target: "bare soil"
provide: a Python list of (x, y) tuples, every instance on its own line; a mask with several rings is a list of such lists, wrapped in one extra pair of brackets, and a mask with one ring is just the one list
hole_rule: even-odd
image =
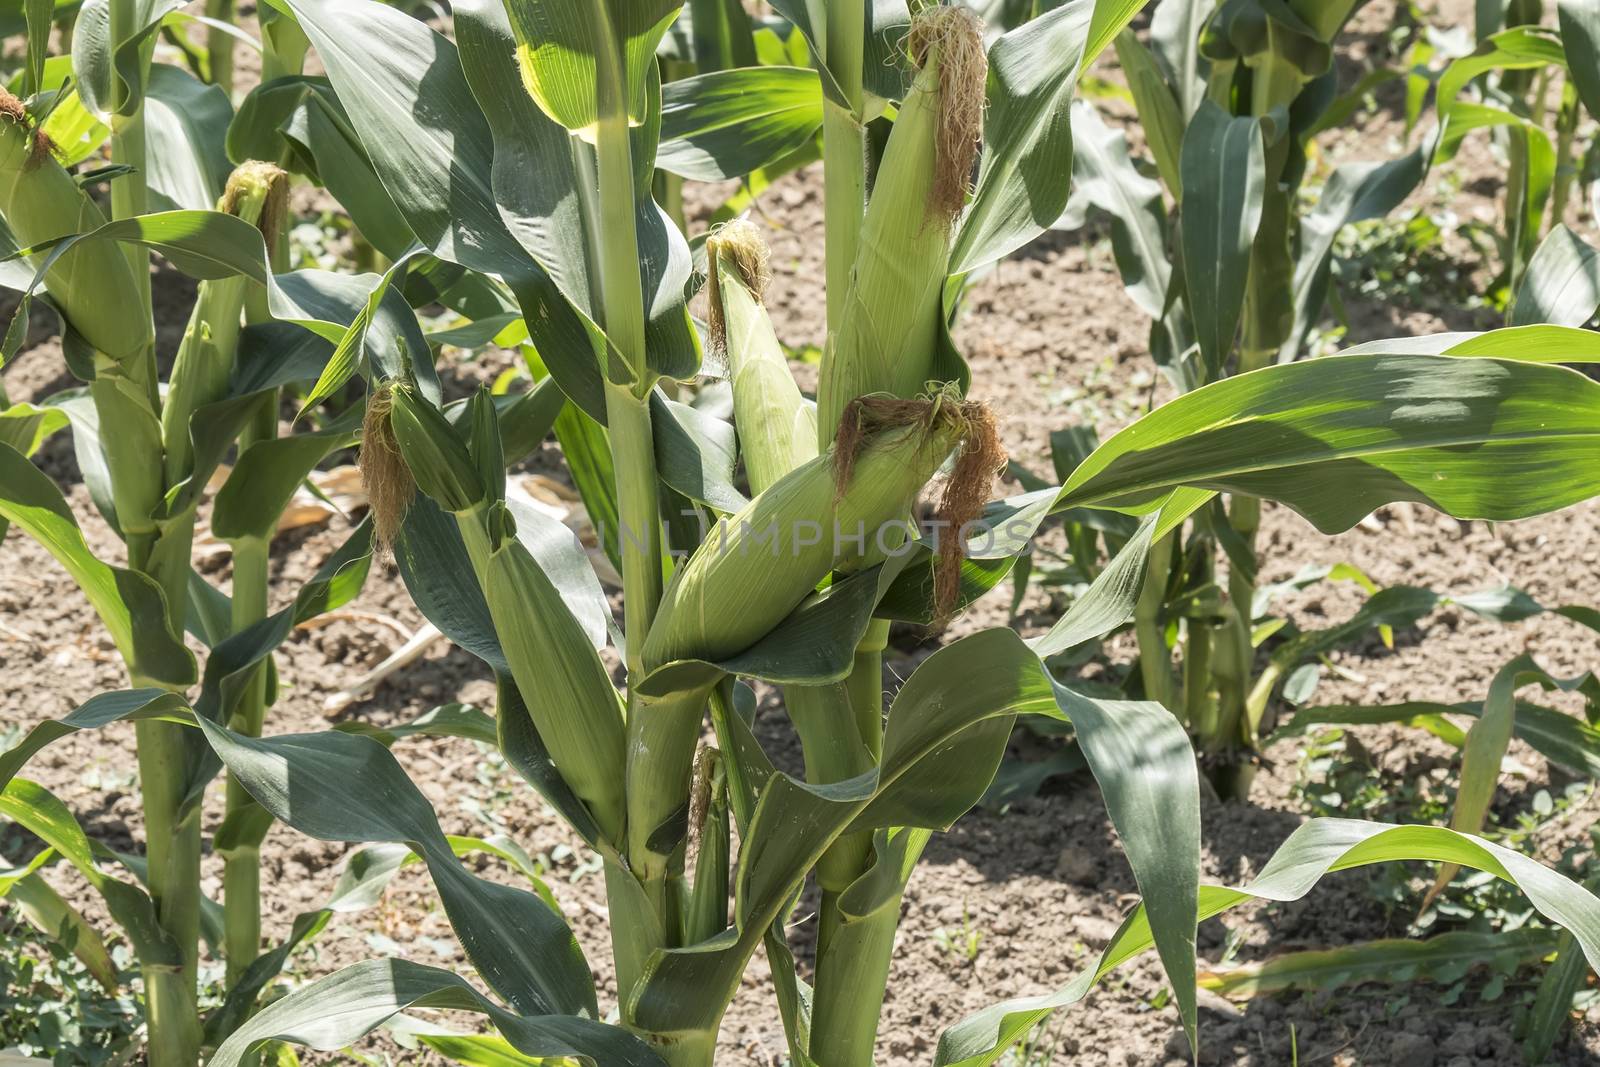
[[(884, 1067), (927, 1064), (941, 1028), (993, 1001), (1061, 986), (1108, 940), (1136, 891), (1092, 779), (1080, 772), (1001, 812), (979, 808), (934, 842), (908, 890), (878, 1051)], [(1167, 395), (1146, 352), (1147, 321), (1122, 289), (1102, 224), (1049, 236), (975, 283), (956, 337), (972, 363), (976, 395), (996, 405), (1012, 455), (1036, 470), (1049, 471), (1048, 432), (1082, 422), (1109, 434)], [(1420, 983), (1262, 997), (1239, 1006), (1205, 998), (1200, 1063), (1250, 1066), (1298, 1063), (1459, 1067), (1520, 1062), (1512, 1034), (1517, 1008), (1538, 975), (1524, 970), (1496, 1000), (1479, 1000), (1480, 980), (1451, 1005), (1439, 1003), (1444, 986)], [(1547, 604), (1600, 604), (1600, 504), (1514, 524), (1461, 523), (1403, 505), (1340, 537), (1325, 537), (1285, 508), (1268, 507), (1261, 539), (1265, 581), (1286, 578), (1307, 563), (1351, 562), (1381, 584), (1412, 583), (1455, 594), (1513, 583)], [(65, 573), (29, 539), (14, 532), (0, 544), (0, 728), (9, 737), (125, 681), (116, 653)], [(1555, 616), (1502, 626), (1447, 607), (1400, 634), (1392, 651), (1373, 638), (1338, 653), (1318, 703), (1481, 700), (1495, 670), (1526, 649), (1556, 674), (1575, 674), (1600, 660), (1593, 633)], [(397, 744), (396, 754), (437, 808), (448, 833), (508, 832), (549, 866), (549, 879), (600, 980), (602, 1005), (614, 1005), (601, 874), (582, 844), (491, 752), (463, 739), (414, 739)], [(327, 728), (322, 703), (396, 649), (422, 621), (391, 566), (377, 566), (359, 598), (318, 628), (297, 631), (277, 656), (284, 690), (268, 721), (274, 734)], [(1303, 903), (1241, 908), (1202, 926), (1201, 956), (1215, 963), (1233, 941), (1240, 959), (1405, 933), (1430, 870), (1415, 866), (1405, 901), (1384, 895), (1375, 875), (1359, 870), (1330, 877)], [(1036, 1064), (1182, 1064), (1188, 1055), (1158, 967), (1151, 958), (1128, 966), (1044, 1034)], [(341, 918), (291, 965), (299, 982), (380, 953), (466, 970), (466, 963), (424, 874), (405, 871), (378, 910)], [(1205, 877), (1235, 882), (1251, 877), (1306, 814), (1302, 739), (1272, 745), (1247, 805), (1205, 799)], [(779, 181), (757, 213), (773, 245), (771, 309), (780, 337), (795, 347), (822, 341), (821, 180), (809, 170)], [(131, 727), (60, 740), (27, 770), (67, 800), (91, 833), (120, 848), (143, 848)], [(441, 644), (346, 714), (379, 726), (403, 722), (455, 699), (492, 707), (489, 674), (467, 653)], [(265, 843), (266, 936), (283, 937), (294, 915), (327, 897), (347, 846), (312, 841), (279, 826)], [(764, 959), (757, 959), (723, 1027), (720, 1062), (777, 1066), (785, 1053)], [(1444, 785), (1453, 752), (1428, 736), (1376, 727), (1359, 732), (1356, 756), (1369, 762), (1374, 782)], [(1424, 296), (1402, 307), (1347, 295), (1350, 340), (1492, 325), (1492, 316)], [(1497, 217), (1501, 174), (1487, 147), (1471, 145), (1458, 166), (1467, 179), (1443, 191), (1437, 175), (1406, 209)], [(274, 546), (274, 608), (286, 603), (350, 527), (337, 517), (324, 528), (284, 535)], [(73, 384), (39, 315), (31, 345), (4, 373), (12, 400), (36, 399)], [(1379, 106), (1327, 148), (1328, 162), (1391, 155), (1403, 134), (1396, 93), (1379, 90)], [(64, 433), (47, 444), (37, 462), (63, 486), (97, 553), (117, 561), (122, 548), (92, 509)], [(1556, 794), (1571, 780), (1519, 744), (1495, 810), (1505, 824), (1543, 787)], [(1307, 629), (1349, 617), (1363, 600), (1352, 586), (1319, 584), (1282, 601), (1290, 617)], [(1567, 845), (1584, 842), (1595, 808), (1581, 805), (1525, 846), (1552, 863)], [(1344, 61), (1349, 83), (1382, 42), (1393, 4), (1375, 3), (1361, 19), (1365, 34)], [(1579, 1020), (1551, 1063), (1600, 1063), (1600, 1015)], [(163, 270), (163, 350), (174, 349), (190, 296), (186, 282)], [(758, 718), (778, 762), (796, 767), (799, 753), (777, 701), (764, 699)], [(458, 396), (509, 364), (504, 352), (444, 366), (447, 388)], [(1004, 591), (980, 606), (952, 632), (1005, 623)], [(887, 665), (890, 688), (926, 651), (901, 647)], [(1469, 285), (1484, 285), (1494, 268), (1463, 246)], [(93, 901), (62, 871), (49, 879), (92, 913)], [(367, 1043), (408, 1063), (432, 1062), (381, 1037)], [(1090, 671), (1129, 659), (1128, 643), (1117, 641)], [(1046, 598), (1031, 594), (1027, 625), (1048, 623)], [(207, 855), (207, 892), (220, 895), (220, 860)], [(226, 555), (208, 561), (207, 577), (228, 584)], [(559, 472), (553, 443), (529, 467)], [(1454, 2), (1432, 16), (1446, 25), (1471, 7)], [(1017, 751), (1036, 754), (1042, 744), (1019, 732)], [(702, 218), (716, 202), (703, 192), (692, 204)], [(974, 953), (955, 946), (969, 931), (979, 935)], [(793, 940), (812, 934), (803, 912)], [(1593, 219), (1577, 224), (1593, 240)]]

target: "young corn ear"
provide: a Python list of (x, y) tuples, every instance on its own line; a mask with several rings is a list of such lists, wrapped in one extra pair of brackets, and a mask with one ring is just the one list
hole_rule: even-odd
[[(829, 452), (791, 471), (711, 534), (674, 577), (642, 652), (649, 668), (683, 657), (720, 660), (747, 648), (770, 631), (832, 571), (850, 572), (881, 562), (909, 533), (905, 519), (920, 493), (955, 446), (973, 436), (993, 432), (992, 421), (980, 416), (982, 408), (946, 394), (914, 400), (877, 396), (860, 398), (847, 409), (841, 436)], [(986, 495), (993, 470), (986, 470), (979, 485), (954, 494), (961, 501)], [(998, 445), (986, 442), (973, 454), (992, 458)], [(976, 467), (970, 460), (957, 473), (971, 478)]]
[(905, 45), (918, 71), (895, 120), (863, 222), (851, 286), (837, 330), (830, 336), (820, 374), (817, 418), (821, 445), (831, 440), (846, 405), (855, 397), (883, 391), (908, 398), (923, 390), (930, 375), (947, 268), (952, 224), (964, 205), (981, 135), (987, 65), (980, 19), (965, 7), (941, 6), (925, 9), (915, 17)]
[[(36, 127), (21, 100), (0, 88), (0, 212), (21, 247), (31, 247), (53, 239), (96, 229), (107, 221), (105, 214), (55, 158), (49, 138)], [(146, 354), (154, 340), (153, 324), (128, 261), (116, 244), (107, 241), (80, 242), (62, 255), (48, 270), (43, 283), (53, 302), (90, 346), (115, 363)], [(35, 268), (45, 260), (42, 255), (32, 258)]]
[(713, 352), (726, 360), (733, 393), (735, 418), (751, 490), (758, 495), (796, 467), (818, 456), (815, 410), (800, 393), (761, 300), (768, 282), (767, 249), (755, 225), (743, 219), (728, 223), (712, 233), (706, 244), (711, 267), (708, 282), (710, 340)]
[[(393, 434), (400, 460), (415, 480), (415, 486), (455, 516), (513, 678), (539, 736), (573, 792), (586, 804), (609, 841), (620, 842), (623, 829), (624, 731), (621, 699), (594, 645), (536, 559), (518, 538), (515, 520), (504, 504), (504, 473), (492, 398), (484, 392), (472, 399), (460, 431), (409, 384), (397, 383), (388, 390), (386, 422)], [(397, 524), (410, 500), (408, 495), (390, 519)], [(379, 469), (386, 471), (392, 460), (384, 458)], [(381, 394), (368, 409), (384, 404)]]
[[(223, 398), (234, 364), (249, 281), (240, 275), (203, 281), (174, 364), (162, 413), (168, 485), (173, 485), (188, 475), (191, 457), (189, 418), (197, 408)], [(257, 226), (268, 241), (274, 240), (287, 208), (288, 174), (275, 164), (248, 160), (232, 173), (217, 208)]]

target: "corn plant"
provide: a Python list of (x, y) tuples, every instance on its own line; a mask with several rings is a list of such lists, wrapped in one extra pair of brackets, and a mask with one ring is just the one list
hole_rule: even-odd
[[(396, 243), (386, 275), (346, 285), (363, 299), (349, 322), (332, 324), (293, 299), (306, 279), (268, 271), (236, 226), (208, 213), (135, 214), (28, 237), (53, 302), (77, 329), (70, 259), (130, 238), (154, 243), (180, 266), (261, 286), (262, 330), (305, 412), (365, 382), (361, 451), (375, 526), (423, 613), (495, 674), (497, 714), (475, 727), (603, 860), (620, 1022), (604, 1020), (589, 964), (550, 896), (469, 875), (429, 804), (379, 738), (344, 731), (278, 736), (235, 712), (278, 632), (358, 585), (359, 539), (293, 607), (244, 629), (211, 653), (239, 696), (184, 700), (187, 677), (99, 700), (37, 730), (6, 759), (9, 772), (62, 731), (142, 717), (228, 769), (241, 824), (271, 817), (321, 839), (375, 843), (354, 855), (339, 893), (250, 968), (204, 1038), (222, 1067), (246, 1062), (272, 1040), (336, 1049), (412, 1007), (483, 1013), (501, 1038), (424, 1036), (439, 1049), (616, 1064), (710, 1064), (720, 1022), (756, 949), (766, 949), (792, 1061), (839, 1067), (870, 1064), (903, 892), (925, 845), (984, 794), (1019, 714), (1068, 721), (1101, 788), (1144, 898), (1091, 968), (1052, 995), (999, 1003), (941, 1034), (937, 1064), (990, 1064), (1052, 1011), (1081, 999), (1111, 968), (1154, 945), (1192, 1040), (1196, 1036), (1195, 923), (1248, 898), (1297, 899), (1327, 870), (1405, 858), (1463, 864), (1510, 880), (1600, 962), (1600, 899), (1526, 857), (1458, 830), (1319, 819), (1299, 829), (1249, 886), (1201, 886), (1197, 765), (1184, 729), (1161, 703), (1093, 698), (1044, 661), (1133, 619), (1153, 547), (1224, 493), (1282, 501), (1336, 532), (1389, 500), (1415, 500), (1457, 515), (1514, 519), (1595, 496), (1599, 387), (1516, 346), (1474, 356), (1393, 351), (1256, 370), (1200, 386), (1092, 450), (1058, 486), (988, 502), (1004, 450), (947, 328), (963, 277), (1024, 245), (1059, 217), (1068, 196), (1075, 78), (1137, 14), (1135, 0), (1076, 0), (986, 41), (970, 11), (934, 5), (777, 3), (814, 67), (734, 68), (726, 85), (787, 82), (790, 92), (687, 98), (668, 141), (657, 51), (680, 9), (672, 0), (473, 0), (455, 5), (453, 39), (372, 0), (284, 0), (328, 76), (275, 81), (294, 113), (336, 120), (327, 139), (276, 119), (239, 131), (313, 164), (365, 231)], [(690, 318), (691, 244), (654, 199), (660, 154), (728, 176), (769, 166), (821, 129), (825, 189), (828, 335), (814, 404), (795, 386), (768, 315), (763, 249), (749, 226), (725, 226), (704, 240), (709, 315), (703, 337)], [(1057, 626), (1028, 642), (1007, 627), (977, 630), (930, 655), (885, 704), (882, 655), (889, 622), (942, 623), (1000, 583), (1046, 518), (1074, 508), (1134, 517), (1126, 543)], [(333, 912), (356, 906), (409, 855), (424, 863), (486, 994), (454, 973), (397, 959), (358, 963), (251, 1013), (256, 991)], [(537, 387), (510, 402), (483, 393), (443, 409), (409, 309), (400, 309), (414, 265), (424, 295), (449, 297), (482, 338), (519, 336)], [(624, 615), (619, 628), (589, 562), (564, 529), (517, 503), (505, 468), (552, 429), (619, 565)], [(753, 685), (776, 687), (806, 755), (803, 778), (775, 770), (752, 728)], [(808, 878), (822, 889), (811, 986), (794, 967), (787, 921)], [(726, 368), (735, 401), (731, 424), (680, 399), (702, 366)], [(5, 812), (42, 833), (52, 798), (13, 778)], [(51, 842), (120, 906), (95, 858), (58, 833)], [(180, 1035), (151, 1048), (153, 1063), (190, 1063), (197, 1040)], [(148, 582), (91, 586), (109, 618)], [(947, 466), (933, 524), (912, 521), (920, 496)], [(325, 339), (308, 375), (286, 322)], [(36, 513), (8, 502), (9, 519), (59, 543)], [(338, 144), (358, 146), (364, 167), (336, 168)], [(880, 152), (867, 129), (894, 114)], [(324, 431), (348, 434), (354, 411)]]
[[(192, 729), (171, 719), (198, 683), (197, 707), (247, 735), (261, 732), (277, 686), (270, 656), (292, 626), (350, 599), (366, 574), (367, 534), (360, 530), (287, 609), (269, 612), (268, 546), (284, 506), (308, 472), (332, 452), (354, 442), (361, 409), (316, 418), (311, 431), (279, 437), (278, 398), (373, 337), (426, 350), (414, 314), (377, 279), (286, 271), (287, 174), (274, 164), (244, 160), (230, 171), (220, 146), (233, 114), (225, 95), (150, 57), (166, 10), (91, 3), (78, 18), (71, 56), (48, 56), (32, 22), (23, 78), (28, 100), (0, 91), (0, 212), (8, 247), (4, 281), (22, 295), (3, 347), (7, 357), (22, 344), (34, 305), (50, 306), (61, 322), (67, 365), (86, 385), (36, 403), (6, 404), (0, 414), (5, 472), (0, 515), (44, 544), (81, 586), (125, 661), (131, 689), (85, 700), (76, 713), (33, 733), (3, 759), (4, 811), (47, 842), (27, 873), (6, 881), (7, 894), (44, 901), (34, 870), (58, 858), (79, 870), (102, 896), (140, 962), (152, 1064), (188, 1065), (245, 1013), (282, 963), (281, 954), (261, 966), (259, 848), (272, 820), (235, 781), (228, 782), (221, 826), (210, 845), (223, 859), (224, 903), (219, 907), (200, 895), (201, 821), (206, 786), (221, 768)], [(91, 843), (59, 800), (16, 774), (33, 750), (61, 733), (135, 718), (146, 855), (120, 858)], [(46, 437), (68, 426), (93, 501), (126, 547), (126, 567), (93, 556), (60, 490), (27, 459)], [(201, 282), (167, 382), (159, 381), (149, 275), (152, 247)], [(232, 451), (231, 472), (206, 511), (210, 532), (232, 549), (232, 587), (226, 595), (196, 575), (189, 558), (209, 483)], [(197, 983), (202, 941), (225, 957), (230, 1001), (205, 1020), (197, 1010)], [(184, 633), (210, 649), (202, 676)], [(96, 943), (75, 921), (69, 934), (88, 951)], [(111, 168), (76, 174), (67, 168), (108, 160)], [(112, 53), (131, 58), (114, 78), (108, 72)], [(135, 881), (111, 872), (120, 863)]]

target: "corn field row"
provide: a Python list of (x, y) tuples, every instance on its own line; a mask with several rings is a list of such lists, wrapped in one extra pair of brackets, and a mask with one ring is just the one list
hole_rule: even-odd
[[(1508, 883), (1531, 910), (1538, 989), (1522, 1050), (1543, 1063), (1600, 960), (1596, 883), (1540, 862), (1490, 824), (1513, 739), (1586, 779), (1600, 773), (1600, 680), (1555, 676), (1528, 653), (1498, 668), (1477, 703), (1313, 706), (1306, 697), (1332, 650), (1367, 632), (1388, 640), (1451, 598), (1324, 570), (1299, 583), (1355, 577), (1370, 595), (1351, 621), (1306, 631), (1274, 613), (1261, 535), (1263, 502), (1287, 507), (1332, 536), (1397, 503), (1460, 519), (1508, 523), (1600, 498), (1600, 356), (1600, 248), (1585, 237), (1600, 210), (1600, 2), (1477, 0), (1473, 25), (1412, 36), (1404, 54), (1353, 82), (1338, 64), (1359, 0), (458, 0), (448, 8), (364, 0), (272, 0), (241, 16), (233, 0), (18, 0), (1, 12), (0, 282), (12, 295), (0, 362), (53, 321), (73, 387), (34, 402), (0, 398), (0, 526), (43, 546), (80, 589), (126, 668), (124, 689), (68, 694), (75, 711), (33, 724), (0, 758), (0, 811), (33, 845), (0, 873), (0, 900), (113, 987), (112, 943), (131, 951), (141, 1029), (117, 1061), (176, 1067), (297, 1064), (305, 1049), (339, 1051), (415, 1012), (423, 1045), (460, 1063), (710, 1067), (724, 1016), (762, 954), (791, 1067), (872, 1067), (905, 893), (926, 848), (988, 794), (1018, 730), (1061, 736), (1094, 779), (1140, 898), (1088, 965), (1053, 993), (1000, 1001), (930, 1036), (937, 1067), (1005, 1062), (1131, 958), (1154, 949), (1190, 1050), (1204, 1049), (1196, 924), (1243, 903), (1313, 899), (1325, 874), (1365, 865), (1430, 863), (1430, 903), (1467, 869)], [(1116, 433), (1052, 424), (1052, 471), (1009, 460), (998, 415), (956, 338), (972, 289), (1000, 263), (1093, 214), (1106, 228), (1163, 399)], [(1386, 723), (1420, 728), (1460, 749), (1452, 809), (1433, 824), (1322, 816), (1302, 823), (1245, 885), (1202, 880), (1201, 793), (1245, 804), (1270, 738)], [(1340, 313), (1339, 240), (1398, 209), (1467, 151), (1490, 150), (1503, 169), (1488, 289), (1498, 328), (1329, 344), (1321, 327)], [(495, 679), (492, 710), (444, 707), (403, 728), (283, 732), (276, 655), (297, 629), (342, 608), (392, 564), (421, 615)], [(450, 835), (393, 750), (430, 734), (486, 743), (599, 859), (618, 999), (606, 1003), (559, 898), (513, 842)], [(291, 980), (292, 960), (332, 925), (353, 923), (406, 864), (423, 866), (470, 968), (375, 957), (311, 981)], [(755, 216), (770, 184), (803, 170), (822, 184), (825, 335), (812, 380), (768, 310), (784, 300)], [(53, 741), (100, 729), (135, 738), (143, 854), (114, 852), (27, 765)], [(316, 474), (355, 452), (366, 516), (290, 598), (273, 590), (284, 511)], [(263, 841), (275, 825), (349, 848), (333, 897), (265, 937)], [(1404, 138), (1384, 159), (1327, 166), (1325, 148), (1380, 91), (1402, 100)], [(592, 525), (589, 547), (507, 481), (538, 453), (558, 455)], [(311, 190), (349, 222), (355, 261), (312, 266), (294, 253), (295, 195)], [(969, 624), (968, 608), (1052, 581), (1046, 558), (1065, 560), (1062, 610), (1040, 627)], [(98, 556), (38, 451), (68, 433), (91, 501), (123, 550)], [(1498, 622), (1559, 616), (1600, 640), (1600, 609), (1505, 590), (1450, 603)], [(438, 369), (452, 351), (514, 352), (516, 372), (449, 402)], [(776, 766), (754, 721), (758, 693), (775, 696), (803, 751), (803, 774)], [(158, 342), (158, 296), (181, 273), (198, 292), (176, 348)], [(1117, 634), (1137, 653), (1110, 687), (1081, 668)], [(939, 641), (904, 678), (885, 670), (895, 632)], [(226, 543), (230, 583), (197, 566), (204, 539)], [(468, 869), (483, 856), (519, 873), (514, 886)], [(724, 200), (707, 223), (685, 208), (685, 192)], [(206, 854), (222, 858), (221, 899), (203, 892)], [(1412, 949), (1385, 941), (1339, 958), (1381, 960)], [(1441, 938), (1414, 946), (1423, 962), (1462, 948)], [(202, 995), (205, 962), (224, 966), (220, 995)], [(68, 902), (65, 881), (92, 889), (93, 908)]]

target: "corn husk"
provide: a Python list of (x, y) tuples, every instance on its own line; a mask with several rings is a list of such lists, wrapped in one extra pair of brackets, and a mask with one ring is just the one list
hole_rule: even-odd
[[(0, 88), (0, 212), (21, 247), (29, 247), (64, 236), (93, 230), (107, 222), (105, 214), (55, 159), (49, 139), (36, 128), (19, 99)], [(52, 300), (89, 345), (115, 363), (146, 354), (154, 340), (153, 323), (127, 259), (115, 242), (81, 242), (68, 250), (49, 269), (43, 283)], [(43, 254), (30, 259), (36, 268), (44, 262)]]
[(909, 398), (925, 389), (931, 373), (953, 222), (965, 202), (980, 133), (987, 66), (979, 20), (964, 7), (930, 7), (915, 18), (907, 46), (920, 68), (896, 118), (864, 218), (852, 279), (838, 329), (829, 339), (819, 377), (817, 420), (821, 443), (831, 440), (845, 407), (856, 397), (881, 392)]
[(793, 469), (818, 456), (815, 409), (801, 395), (761, 299), (766, 282), (766, 249), (754, 225), (740, 219), (713, 232), (707, 246), (713, 267), (708, 286), (712, 348), (726, 359), (734, 400), (735, 422), (751, 490), (759, 495)]

